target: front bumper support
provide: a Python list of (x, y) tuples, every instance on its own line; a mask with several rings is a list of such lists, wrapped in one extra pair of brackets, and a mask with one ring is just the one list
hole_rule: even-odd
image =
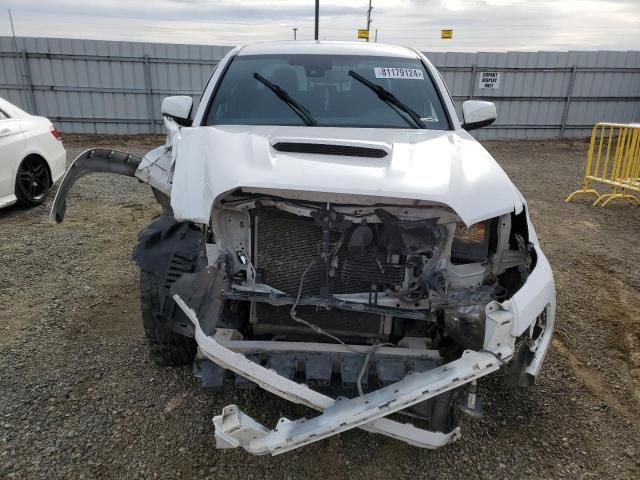
[(365, 395), (350, 399), (334, 399), (313, 390), (307, 386), (288, 379), (247, 359), (244, 355), (232, 351), (219, 344), (214, 338), (205, 335), (193, 310), (186, 305), (179, 295), (174, 295), (174, 299), (194, 325), (196, 340), (202, 354), (222, 367), (245, 377), (267, 390), (288, 400), (322, 411), (321, 415), (311, 419), (290, 420), (282, 417), (274, 430), (270, 430), (244, 414), (234, 405), (227, 406), (219, 416), (214, 417), (215, 433), (218, 448), (234, 448), (240, 446), (251, 453), (277, 455), (356, 427), (375, 433), (383, 434), (423, 448), (436, 448), (458, 438), (459, 428), (447, 434), (423, 430), (384, 418), (389, 415), (472, 381), (497, 370), (512, 355), (515, 338), (511, 336), (513, 317), (511, 313), (501, 309), (495, 301), (488, 307), (485, 350), (479, 352), (465, 351), (461, 359), (422, 373), (412, 373), (403, 380)]

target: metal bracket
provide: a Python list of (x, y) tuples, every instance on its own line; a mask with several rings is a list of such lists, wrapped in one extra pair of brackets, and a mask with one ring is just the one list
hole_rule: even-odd
[(488, 337), (484, 344), (501, 345), (498, 353), (490, 351), (480, 352), (466, 351), (460, 359), (443, 366), (421, 373), (412, 373), (401, 381), (362, 396), (351, 399), (336, 400), (286, 378), (251, 361), (244, 356), (224, 347), (202, 331), (195, 313), (177, 294), (173, 298), (194, 324), (201, 353), (219, 365), (245, 377), (267, 390), (295, 403), (299, 403), (324, 412), (315, 418), (293, 421), (283, 418), (272, 432), (243, 414), (235, 407), (227, 407), (220, 416), (213, 417), (218, 445), (227, 447), (241, 446), (253, 454), (279, 454), (356, 427), (375, 433), (387, 435), (424, 448), (437, 448), (459, 437), (459, 428), (447, 434), (423, 430), (387, 419), (383, 417), (435, 396), (481, 377), (499, 369), (502, 363), (498, 358), (507, 360), (513, 352), (513, 339), (510, 335), (510, 320), (504, 317), (496, 321), (491, 315), (486, 319), (489, 324), (498, 323), (491, 327), (492, 336)]

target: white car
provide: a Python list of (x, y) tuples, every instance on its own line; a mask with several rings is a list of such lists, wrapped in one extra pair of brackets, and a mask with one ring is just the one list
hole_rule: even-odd
[[(166, 144), (139, 158), (126, 153), (95, 149), (79, 156), (64, 177), (51, 216), (62, 222), (67, 192), (78, 176), (98, 170), (133, 176), (150, 185), (164, 211), (141, 234), (133, 256), (140, 269), (143, 323), (153, 359), (166, 366), (194, 362), (194, 372), (205, 387), (224, 388), (232, 379), (239, 385), (255, 384), (290, 401), (311, 407), (322, 413), (310, 419), (281, 419), (272, 431), (229, 404), (214, 420), (218, 448), (241, 447), (254, 454), (280, 454), (356, 427), (425, 448), (438, 448), (460, 436), (456, 414), (482, 415), (476, 383), (493, 372), (504, 370), (503, 380), (521, 387), (532, 386), (551, 342), (556, 306), (553, 276), (530, 221), (525, 200), (490, 154), (467, 131), (490, 124), (497, 118), (494, 104), (472, 100), (463, 103), (460, 120), (441, 76), (424, 55), (415, 50), (377, 44), (318, 42), (275, 42), (237, 47), (218, 63), (194, 114), (190, 97), (168, 97), (161, 106), (168, 132)], [(428, 421), (428, 430), (388, 417), (396, 412)]]
[(18, 202), (19, 206), (30, 207), (41, 204), (45, 199), (51, 187), (64, 173), (66, 166), (66, 152), (62, 144), (60, 134), (47, 118), (31, 115), (0, 97), (0, 209)]

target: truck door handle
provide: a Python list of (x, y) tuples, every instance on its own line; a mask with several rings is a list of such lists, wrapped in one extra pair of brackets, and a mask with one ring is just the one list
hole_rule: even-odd
[(11, 134), (11, 130), (7, 128), (0, 130), (0, 137), (7, 136)]

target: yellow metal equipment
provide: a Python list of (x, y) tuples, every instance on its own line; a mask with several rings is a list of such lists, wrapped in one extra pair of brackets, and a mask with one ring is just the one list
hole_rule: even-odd
[[(599, 204), (604, 207), (614, 199), (622, 199), (634, 204), (640, 205), (640, 200), (634, 193), (640, 193), (640, 124), (599, 123), (593, 126), (584, 179), (583, 188), (574, 192), (567, 197), (566, 202), (570, 201), (580, 194), (589, 194), (595, 196), (594, 206)], [(600, 183), (611, 187), (611, 193), (601, 194), (590, 186), (590, 183)]]

